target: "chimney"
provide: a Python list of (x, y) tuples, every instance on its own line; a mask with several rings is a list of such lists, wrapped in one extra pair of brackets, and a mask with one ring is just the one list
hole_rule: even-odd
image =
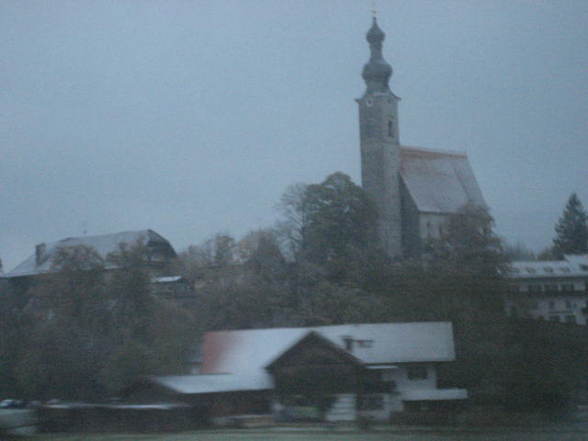
[(354, 341), (353, 337), (349, 336), (342, 336), (342, 337), (344, 344), (345, 350), (350, 351), (348, 352), (353, 352), (353, 345)]
[(46, 259), (46, 243), (42, 243), (35, 246), (35, 262), (37, 266), (41, 265)]

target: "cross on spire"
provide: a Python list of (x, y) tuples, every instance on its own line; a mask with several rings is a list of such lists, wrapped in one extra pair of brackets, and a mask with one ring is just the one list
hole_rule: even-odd
[(362, 76), (366, 83), (368, 92), (385, 91), (389, 90), (388, 83), (389, 79), (392, 74), (392, 68), (384, 59), (382, 53), (382, 48), (385, 37), (385, 33), (378, 26), (376, 17), (374, 15), (372, 25), (365, 37), (369, 44), (371, 53), (369, 62), (364, 65)]

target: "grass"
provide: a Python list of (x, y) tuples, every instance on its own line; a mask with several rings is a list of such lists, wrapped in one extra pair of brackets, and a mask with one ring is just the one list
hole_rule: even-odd
[(584, 441), (588, 439), (588, 430), (575, 432), (573, 428), (555, 430), (546, 429), (527, 431), (519, 429), (483, 430), (460, 430), (456, 429), (435, 431), (429, 430), (413, 430), (407, 429), (372, 432), (344, 432), (336, 430), (330, 431), (308, 429), (303, 431), (249, 430), (227, 430), (207, 431), (173, 434), (45, 434), (27, 438), (26, 441)]

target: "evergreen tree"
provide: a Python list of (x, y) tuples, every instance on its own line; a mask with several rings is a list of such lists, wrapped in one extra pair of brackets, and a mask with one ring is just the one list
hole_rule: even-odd
[(561, 217), (555, 227), (557, 235), (553, 242), (553, 249), (556, 256), (561, 259), (566, 254), (581, 254), (588, 253), (588, 226), (587, 222), (588, 218), (587, 214), (581, 202), (574, 192), (569, 199)]

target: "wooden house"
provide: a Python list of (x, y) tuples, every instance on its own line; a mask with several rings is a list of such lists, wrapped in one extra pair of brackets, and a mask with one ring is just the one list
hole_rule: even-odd
[(463, 389), (438, 389), (437, 384), (437, 365), (455, 360), (452, 324), (448, 322), (417, 322), (411, 323), (360, 324), (296, 328), (281, 328), (210, 332), (204, 336), (198, 363), (194, 368), (198, 373), (192, 375), (147, 377), (139, 380), (125, 390), (124, 399), (131, 402), (182, 402), (205, 409), (212, 419), (245, 414), (272, 414), (277, 419), (323, 419), (329, 421), (353, 421), (361, 415), (375, 420), (386, 421), (395, 412), (407, 409), (413, 410), (451, 407), (467, 398), (467, 391)]

